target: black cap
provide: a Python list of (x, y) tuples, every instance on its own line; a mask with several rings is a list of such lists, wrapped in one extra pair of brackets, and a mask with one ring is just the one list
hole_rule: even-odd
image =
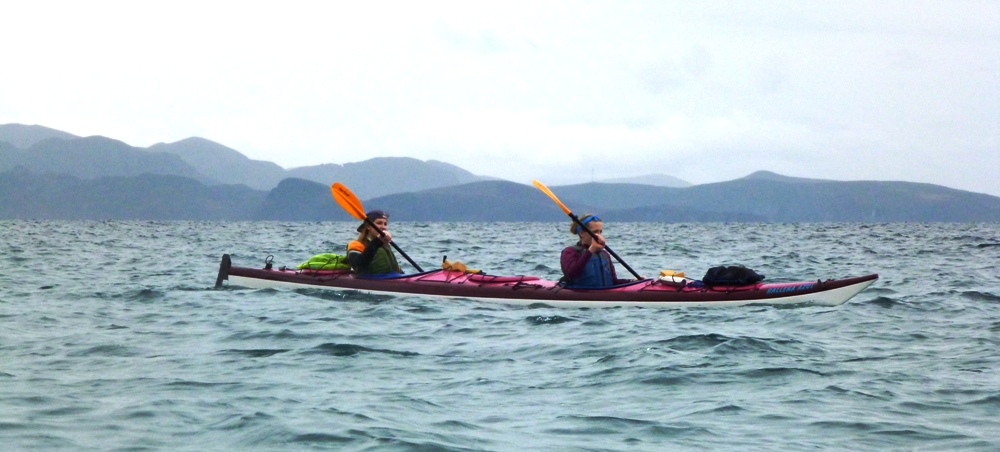
[[(387, 220), (389, 216), (388, 213), (382, 210), (373, 210), (366, 213), (366, 217), (369, 221), (373, 221), (377, 219), (381, 219), (383, 218)], [(357, 231), (361, 232), (365, 229), (366, 223), (362, 223), (362, 224), (358, 226)]]

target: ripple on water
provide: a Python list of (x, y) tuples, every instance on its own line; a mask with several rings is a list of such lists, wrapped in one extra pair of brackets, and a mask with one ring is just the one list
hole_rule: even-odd
[(290, 442), (295, 443), (335, 444), (339, 444), (342, 445), (356, 441), (356, 439), (351, 437), (325, 433), (307, 433), (297, 435), (290, 439)]
[(251, 331), (241, 332), (228, 336), (226, 339), (230, 341), (248, 341), (274, 339), (312, 339), (321, 336), (321, 334), (315, 333), (305, 334), (301, 333), (297, 333), (289, 329), (283, 329), (276, 331)]
[(658, 341), (658, 343), (663, 344), (674, 350), (683, 351), (692, 351), (704, 349), (710, 349), (727, 342), (732, 339), (721, 334), (711, 333), (707, 334), (685, 335), (679, 336), (666, 340)]
[(824, 376), (822, 372), (809, 369), (793, 367), (770, 367), (768, 368), (762, 368), (754, 369), (738, 372), (738, 374), (752, 379), (773, 379), (789, 377), (794, 377), (800, 375)]
[(144, 302), (152, 302), (159, 301), (165, 298), (165, 293), (157, 290), (146, 288), (124, 294), (124, 298), (131, 301)]
[(988, 292), (972, 291), (965, 291), (961, 293), (962, 297), (972, 300), (977, 301), (996, 302), (1000, 302), (1000, 296)]
[[(782, 356), (789, 350), (788, 345), (796, 344), (796, 341), (779, 341), (772, 339), (765, 339), (750, 337), (739, 337), (721, 343), (714, 347), (715, 352), (721, 354), (753, 354), (759, 356)], [(780, 344), (785, 346), (780, 350), (775, 346)]]
[(549, 316), (530, 316), (526, 318), (527, 322), (533, 325), (551, 325), (564, 323), (571, 322), (577, 321), (571, 318), (557, 315), (553, 315)]
[(1000, 411), (1000, 393), (993, 395), (974, 400), (966, 403), (968, 405), (982, 405), (992, 407), (997, 409), (997, 411)]
[(352, 344), (325, 343), (305, 351), (304, 354), (320, 354), (334, 356), (352, 356), (364, 353), (371, 353), (392, 355), (405, 356), (418, 356), (420, 353), (405, 351), (399, 351), (383, 349), (378, 349)]
[(870, 300), (864, 301), (860, 304), (872, 305), (887, 309), (906, 305), (905, 303), (889, 297), (880, 296)]
[(267, 357), (282, 353), (288, 352), (290, 349), (229, 349), (220, 351), (220, 353), (241, 355), (256, 358)]
[(132, 357), (139, 356), (141, 353), (133, 348), (128, 346), (112, 344), (107, 344), (88, 348), (84, 350), (70, 353), (66, 356), (77, 357)]

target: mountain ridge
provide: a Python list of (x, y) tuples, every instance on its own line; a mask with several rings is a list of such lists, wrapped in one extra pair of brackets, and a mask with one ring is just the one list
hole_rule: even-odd
[[(359, 162), (317, 165), (286, 170), (271, 162), (252, 160), (238, 151), (200, 137), (139, 148), (102, 136), (79, 137), (42, 126), (0, 125), (0, 218), (185, 219), (305, 221), (345, 220), (350, 218), (332, 201), (328, 184), (338, 180), (351, 188), (369, 206), (392, 210), (394, 219), (405, 221), (560, 221), (566, 218), (551, 200), (529, 185), (479, 176), (445, 162), (404, 157), (378, 157)], [(728, 181), (680, 187), (601, 182), (551, 187), (554, 193), (577, 212), (593, 211), (612, 221), (752, 221), (777, 222), (853, 221), (872, 222), (901, 221), (1000, 221), (999, 197), (929, 184), (897, 181), (838, 181), (792, 177), (759, 170), (744, 177)], [(3, 139), (14, 137), (19, 144), (34, 140), (26, 150)], [(186, 201), (191, 212), (182, 211)]]
[[(39, 171), (53, 171), (89, 178), (108, 176), (137, 175), (143, 172), (184, 175), (211, 184), (242, 184), (258, 190), (269, 190), (277, 187), (282, 180), (291, 177), (314, 181), (323, 184), (340, 181), (355, 187), (359, 195), (374, 197), (390, 194), (434, 188), (496, 178), (476, 175), (457, 166), (437, 160), (424, 161), (408, 157), (376, 157), (363, 161), (340, 164), (330, 163), (286, 169), (272, 162), (252, 159), (234, 149), (201, 137), (191, 137), (170, 143), (158, 143), (146, 148), (134, 147), (108, 137), (81, 137), (41, 126), (28, 126), (20, 124), (0, 124), (0, 172), (20, 166)], [(153, 155), (164, 154), (174, 155), (193, 170), (182, 168), (174, 162), (164, 162), (164, 168), (134, 162), (143, 158), (131, 151), (145, 151)], [(59, 147), (64, 154), (76, 153), (78, 161), (67, 167), (60, 167), (52, 162), (59, 156), (39, 152), (39, 147)], [(87, 148), (94, 158), (84, 159), (77, 148), (87, 146), (87, 140), (108, 139), (107, 145), (102, 149)], [(131, 171), (120, 169), (131, 165), (141, 167)]]

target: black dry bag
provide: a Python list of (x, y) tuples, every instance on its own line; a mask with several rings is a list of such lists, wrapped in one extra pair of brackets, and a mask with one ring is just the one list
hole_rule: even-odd
[(754, 284), (765, 279), (764, 275), (759, 274), (753, 270), (741, 265), (735, 266), (723, 266), (713, 267), (708, 270), (702, 280), (705, 285), (747, 285)]

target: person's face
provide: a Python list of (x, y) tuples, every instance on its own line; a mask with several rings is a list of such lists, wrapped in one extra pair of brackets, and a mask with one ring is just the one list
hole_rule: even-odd
[(384, 218), (379, 218), (372, 221), (372, 222), (378, 229), (378, 231), (372, 231), (377, 234), (378, 232), (387, 230), (388, 220)]
[[(592, 221), (585, 225), (589, 230), (595, 234), (601, 235), (603, 232), (603, 223), (600, 221)], [(585, 231), (581, 230), (579, 234), (581, 243), (585, 245), (589, 245), (593, 239), (590, 234)]]

